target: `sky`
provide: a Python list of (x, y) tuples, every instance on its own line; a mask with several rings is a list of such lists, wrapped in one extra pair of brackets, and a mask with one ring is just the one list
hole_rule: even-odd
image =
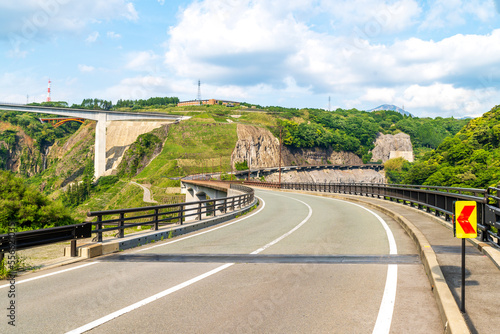
[(215, 98), (268, 106), (280, 106), (297, 108), (350, 109), (368, 110), (383, 104), (394, 104), (419, 117), (478, 117), (500, 103), (500, 0), (380, 0), (205, 0), (189, 1), (154, 0), (0, 0), (0, 102), (22, 103), (46, 101), (48, 79), (51, 79), (51, 100), (80, 104), (84, 98), (99, 98), (115, 102), (119, 99), (144, 99), (157, 96), (175, 96), (182, 100), (197, 99), (200, 79), (202, 99)]

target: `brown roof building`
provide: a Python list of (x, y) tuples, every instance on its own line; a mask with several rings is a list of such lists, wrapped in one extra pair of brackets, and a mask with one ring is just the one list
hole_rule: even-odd
[(184, 106), (203, 105), (220, 105), (233, 106), (240, 105), (240, 102), (222, 100), (214, 99), (209, 99), (207, 100), (197, 100), (183, 101), (179, 102), (177, 106)]

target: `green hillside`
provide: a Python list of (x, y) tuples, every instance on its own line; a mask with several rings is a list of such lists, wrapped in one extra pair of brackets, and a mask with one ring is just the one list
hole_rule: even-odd
[[(123, 157), (116, 176), (101, 177), (97, 183), (92, 181), (93, 159), (93, 140), (94, 122), (87, 122), (83, 125), (68, 123), (57, 129), (41, 123), (37, 120), (38, 115), (2, 112), (0, 116), (7, 124), (13, 123), (14, 128), (5, 127), (0, 134), (0, 163), (0, 168), (6, 168), (10, 149), (18, 136), (14, 127), (24, 126), (28, 135), (32, 135), (34, 144), (42, 146), (45, 153), (47, 145), (52, 145), (46, 159), (45, 171), (38, 172), (25, 180), (54, 200), (63, 201), (65, 206), (71, 208), (73, 217), (83, 221), (86, 217), (86, 212), (91, 211), (152, 205), (142, 201), (143, 190), (129, 181), (134, 181), (148, 186), (155, 200), (162, 204), (181, 202), (182, 196), (177, 193), (180, 182), (178, 178), (191, 174), (232, 171), (231, 155), (237, 140), (237, 124), (247, 124), (267, 128), (277, 136), (281, 127), (283, 132), (284, 145), (302, 148), (331, 147), (335, 150), (353, 152), (368, 162), (371, 158), (369, 151), (378, 132), (393, 134), (403, 131), (410, 134), (414, 149), (422, 155), (426, 152), (438, 147), (447, 136), (453, 136), (469, 121), (450, 118), (421, 118), (405, 116), (393, 111), (366, 112), (354, 109), (348, 110), (339, 109), (329, 112), (324, 110), (258, 106), (253, 110), (248, 103), (239, 107), (203, 106), (175, 107), (176, 98), (152, 98), (147, 100), (123, 101), (114, 105), (109, 101), (94, 99), (85, 99), (82, 104), (71, 106), (81, 108), (110, 109), (135, 112), (158, 112), (188, 116), (192, 119), (140, 136)], [(412, 166), (408, 163), (400, 164), (399, 178)], [(68, 104), (58, 103), (59, 108)]]
[(500, 106), (496, 106), (482, 116), (472, 120), (461, 130), (455, 136), (447, 138), (434, 150), (429, 152), (413, 165), (403, 164), (392, 166), (392, 170), (403, 171), (399, 175), (404, 183), (411, 184), (419, 184), (441, 186), (485, 188), (489, 186), (496, 186), (500, 181)]

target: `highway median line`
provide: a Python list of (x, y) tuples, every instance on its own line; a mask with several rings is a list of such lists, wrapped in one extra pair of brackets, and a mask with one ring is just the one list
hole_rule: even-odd
[(332, 198), (350, 201), (364, 204), (380, 211), (392, 218), (403, 228), (414, 242), (418, 250), (439, 309), (442, 321), (444, 325), (444, 333), (449, 334), (470, 334), (470, 331), (464, 318), (453, 296), (438, 262), (437, 257), (429, 242), (422, 232), (412, 223), (409, 220), (393, 211), (380, 205), (362, 200), (358, 198), (339, 195), (321, 193), (305, 191), (285, 190), (280, 190), (286, 192), (292, 192)]

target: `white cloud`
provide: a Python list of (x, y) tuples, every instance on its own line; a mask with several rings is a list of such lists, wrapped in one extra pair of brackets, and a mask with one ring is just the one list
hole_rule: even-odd
[(127, 64), (125, 66), (126, 69), (137, 71), (149, 71), (147, 72), (157, 71), (158, 61), (161, 58), (152, 51), (150, 49), (149, 51), (133, 52), (127, 56), (128, 60)]
[(351, 30), (355, 27), (365, 35), (373, 37), (385, 33), (392, 33), (403, 30), (416, 24), (416, 20), (422, 11), (417, 1), (413, 0), (400, 0), (396, 1), (388, 0), (381, 1), (361, 0), (354, 1), (350, 0), (334, 1), (322, 0), (322, 8), (326, 9), (332, 17), (332, 22), (333, 26), (341, 29), (344, 26)]
[(86, 42), (90, 44), (90, 43), (94, 43), (98, 38), (100, 34), (98, 33), (100, 32), (95, 31), (91, 33), (85, 40)]
[(438, 83), (427, 86), (413, 85), (407, 88), (404, 92), (405, 105), (409, 111), (411, 108), (424, 109), (434, 109), (438, 106), (446, 116), (469, 116), (476, 117), (487, 111), (495, 105), (495, 99), (500, 91), (493, 89), (473, 89), (457, 88), (450, 84), (443, 84)]
[(424, 20), (420, 26), (421, 29), (433, 29), (448, 28), (463, 25), (467, 23), (469, 17), (484, 22), (494, 18), (494, 3), (490, 0), (472, 0), (467, 1), (459, 0), (449, 0), (445, 1), (439, 0), (434, 0), (429, 2), (430, 9), (426, 14)]
[(121, 35), (117, 33), (112, 31), (108, 31), (107, 33), (107, 37), (113, 39), (118, 39), (122, 37)]
[[(270, 96), (267, 92), (273, 92), (277, 99), (283, 96), (283, 102), (295, 97), (333, 95), (340, 101), (353, 106), (371, 108), (372, 104), (392, 103), (416, 108), (422, 112), (437, 112), (470, 114), (483, 112), (490, 109), (476, 97), (486, 90), (498, 87), (500, 83), (500, 29), (485, 35), (456, 35), (437, 41), (414, 38), (398, 40), (392, 43), (380, 44), (372, 42), (370, 36), (352, 38), (344, 36), (316, 32), (306, 23), (297, 19), (294, 10), (301, 11), (303, 3), (296, 1), (277, 4), (258, 0), (231, 2), (231, 6), (219, 1), (206, 0), (187, 7), (180, 13), (178, 24), (170, 29), (164, 63), (180, 78), (200, 79), (215, 86), (220, 86), (224, 92), (230, 92), (235, 87), (245, 87), (246, 93), (243, 97), (259, 99), (257, 92)], [(415, 23), (422, 10), (414, 0), (376, 2), (366, 1), (329, 3), (328, 11), (347, 12), (346, 19), (363, 27), (362, 23), (374, 20), (384, 27), (379, 34), (406, 29)], [(395, 17), (383, 17), (384, 10), (390, 13), (395, 13)], [(494, 76), (485, 81), (482, 76), (490, 73)], [(448, 94), (449, 98), (438, 99), (440, 94)], [(430, 97), (427, 104), (421, 103), (426, 97)], [(313, 2), (305, 1), (305, 5), (314, 6)]]
[(145, 75), (143, 76), (139, 76), (123, 79), (117, 84), (102, 91), (95, 92), (94, 95), (111, 100), (115, 101), (119, 99), (147, 99), (153, 96), (176, 96), (172, 94), (172, 90), (175, 86), (173, 82), (162, 76), (158, 75)]
[(368, 88), (367, 91), (364, 96), (361, 97), (361, 100), (372, 102), (381, 103), (393, 103), (396, 95), (396, 90), (392, 88)]
[(135, 9), (134, 5), (131, 3), (127, 3), (126, 6), (127, 12), (123, 15), (128, 19), (133, 21), (137, 21), (139, 17), (137, 12)]
[(92, 66), (81, 64), (79, 64), (78, 67), (79, 71), (83, 73), (91, 72), (95, 70), (96, 69)]
[(36, 0), (25, 0), (21, 1), (0, 1), (0, 39), (10, 39), (23, 40), (25, 44), (30, 41), (48, 38), (59, 33), (77, 33), (81, 32), (90, 25), (103, 20), (109, 20), (124, 19), (134, 21), (138, 20), (138, 15), (133, 4), (124, 0), (88, 0), (84, 1), (76, 0), (48, 0), (44, 1)]

